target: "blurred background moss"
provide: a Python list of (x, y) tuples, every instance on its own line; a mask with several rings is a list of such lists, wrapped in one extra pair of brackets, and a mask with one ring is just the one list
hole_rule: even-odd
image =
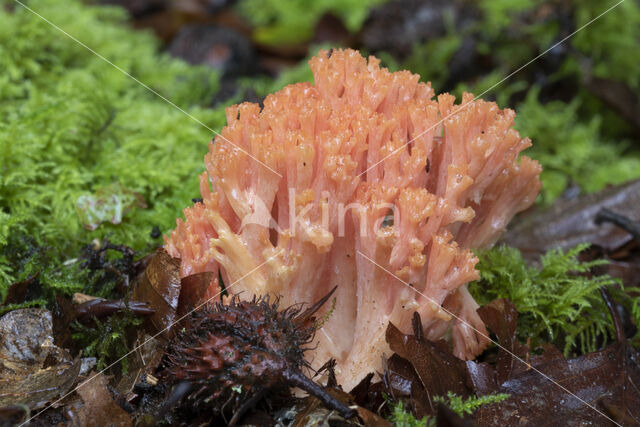
[[(616, 3), (590, 0), (397, 1), (379, 0), (135, 0), (129, 1), (27, 0), (23, 3), (176, 105), (169, 104), (13, 0), (0, 0), (0, 297), (11, 283), (47, 269), (50, 287), (68, 293), (78, 290), (77, 277), (58, 266), (77, 258), (81, 247), (95, 239), (106, 239), (149, 252), (173, 226), (182, 209), (199, 196), (197, 174), (203, 170), (203, 158), (214, 131), (224, 126), (224, 106), (243, 101), (260, 102), (265, 95), (288, 84), (312, 79), (306, 62), (320, 46), (353, 47), (377, 56), (392, 70), (409, 69), (431, 82), (437, 93), (469, 91), (517, 111), (517, 129), (535, 142), (527, 154), (543, 163), (543, 190), (537, 203), (547, 206), (560, 197), (568, 198), (640, 176), (640, 1), (627, 0), (551, 50), (556, 45)], [(523, 70), (511, 74), (543, 53)]]

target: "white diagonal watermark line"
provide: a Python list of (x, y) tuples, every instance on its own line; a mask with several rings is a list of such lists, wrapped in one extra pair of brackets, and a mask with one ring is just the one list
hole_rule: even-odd
[(13, 0), (18, 4), (47, 23), (51, 26), (65, 35), (107, 63), (142, 86), (146, 89), (160, 98), (188, 117), (213, 133), (220, 138), (245, 154), (275, 174), (282, 178), (282, 175), (262, 161), (257, 158), (240, 146), (232, 142), (197, 118), (158, 92), (123, 69), (72, 35), (19, 0)]
[(390, 153), (369, 167), (357, 176), (359, 177), (402, 150), (409, 144), (439, 125), (449, 118), (459, 113), (472, 104), (481, 97), (523, 69), (543, 56), (547, 53), (573, 36), (624, 2), (626, 0), (619, 0), (619, 1), (594, 18), (584, 24), (579, 28), (532, 59), (478, 95), (471, 101), (458, 107), (455, 111), (447, 115), (431, 126), (430, 127), (399, 147), (395, 149)]
[[(19, 424), (19, 427), (25, 426), (35, 418), (59, 402), (103, 373), (107, 370), (114, 366), (122, 360), (142, 347), (172, 327), (219, 296), (222, 292), (222, 290), (215, 295), (209, 298), (202, 303), (191, 310), (149, 338), (106, 367), (71, 390), (55, 401), (51, 403), (31, 417)], [(273, 255), (241, 277), (224, 288), (227, 290), (244, 279), (281, 254), (285, 249), (281, 249), (277, 253)]]
[(369, 261), (388, 274), (395, 278), (406, 286), (414, 291), (451, 316), (464, 324), (481, 336), (487, 339), (501, 349), (505, 351), (517, 360), (524, 364), (527, 368), (532, 370), (540, 375), (544, 378), (560, 388), (562, 390), (610, 421), (616, 425), (622, 427), (622, 425), (611, 418), (591, 404), (578, 396), (565, 387), (548, 376), (500, 344), (496, 341), (491, 339), (488, 335), (480, 331), (472, 325), (443, 306), (432, 298), (424, 294), (396, 275), (357, 249), (357, 253)]

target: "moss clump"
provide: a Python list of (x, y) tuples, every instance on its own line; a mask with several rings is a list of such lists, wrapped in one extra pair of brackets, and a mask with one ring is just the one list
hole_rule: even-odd
[[(640, 53), (638, 49), (638, 40), (640, 40), (640, 4), (636, 2), (629, 2), (625, 1), (592, 23), (583, 31), (578, 32), (572, 42), (575, 47), (592, 62), (592, 71), (596, 76), (624, 82), (637, 93), (640, 88)], [(597, 0), (574, 0), (576, 7), (576, 27), (580, 28), (615, 4), (614, 2), (604, 3)], [(579, 62), (574, 60), (570, 65), (572, 70), (581, 68)]]
[(602, 260), (580, 262), (577, 256), (589, 246), (584, 244), (566, 252), (559, 250), (552, 250), (543, 255), (540, 261), (541, 268), (529, 267), (518, 250), (507, 246), (501, 246), (479, 253), (480, 262), (476, 265), (481, 275), (480, 280), (470, 284), (470, 291), (479, 304), (485, 304), (497, 298), (507, 298), (512, 301), (519, 313), (517, 330), (519, 338), (524, 341), (531, 339), (534, 346), (541, 341), (552, 341), (564, 349), (565, 356), (575, 351), (586, 352), (595, 351), (601, 344), (614, 335), (613, 323), (598, 290), (602, 287), (617, 284), (617, 280), (607, 276), (587, 276), (591, 269), (606, 262)]
[(501, 393), (489, 395), (477, 396), (469, 396), (466, 400), (452, 392), (448, 392), (446, 397), (440, 396), (436, 396), (433, 401), (444, 404), (450, 408), (457, 414), (462, 417), (473, 414), (476, 410), (482, 406), (501, 402), (509, 398), (509, 394)]
[(130, 351), (129, 338), (126, 332), (132, 327), (142, 325), (143, 319), (137, 317), (129, 311), (126, 311), (122, 314), (116, 314), (103, 321), (93, 318), (92, 324), (84, 325), (76, 321), (72, 322), (73, 337), (74, 341), (82, 348), (84, 357), (95, 357), (97, 361), (96, 369), (100, 370), (104, 369), (117, 361), (124, 374), (128, 369), (128, 359), (123, 357)]
[(561, 101), (553, 101), (543, 104), (538, 101), (539, 89), (534, 87), (527, 94), (526, 99), (519, 105), (516, 126), (520, 133), (529, 137), (534, 141), (532, 148), (527, 151), (528, 155), (540, 161), (543, 166), (541, 177), (543, 185), (542, 202), (548, 204), (560, 196), (569, 185), (577, 185), (587, 192), (597, 191), (609, 184), (619, 184), (640, 176), (640, 153), (627, 153), (630, 144), (608, 140), (601, 132), (601, 116), (595, 116), (588, 120), (579, 118), (580, 99), (578, 98), (567, 104)]
[[(463, 417), (471, 415), (482, 406), (501, 402), (509, 398), (508, 394), (502, 393), (490, 395), (478, 396), (470, 396), (465, 399), (449, 391), (446, 396), (435, 396), (432, 401), (445, 405), (455, 412), (458, 416)], [(412, 414), (405, 409), (401, 400), (396, 403), (391, 404), (391, 412), (389, 419), (395, 426), (402, 427), (436, 427), (436, 419), (433, 417), (424, 417), (419, 420)]]
[[(150, 233), (155, 226), (165, 233), (174, 225), (177, 214), (198, 192), (197, 174), (203, 169), (202, 157), (212, 133), (23, 7), (11, 1), (0, 1), (0, 133), (0, 294), (12, 281), (24, 278), (23, 263), (15, 253), (16, 234), (33, 237), (35, 245), (46, 249), (53, 265), (77, 255), (81, 246), (94, 239), (109, 236), (112, 241), (143, 249), (151, 242)], [(218, 76), (210, 70), (191, 66), (158, 53), (158, 42), (149, 34), (127, 28), (125, 14), (120, 8), (87, 6), (78, 0), (67, 1), (39, 0), (28, 2), (29, 7), (214, 129), (223, 125), (224, 111), (205, 109), (218, 87)], [(143, 201), (145, 209), (134, 203), (119, 224), (104, 223), (94, 231), (86, 230), (76, 209), (77, 199), (91, 200), (104, 189), (115, 187)]]
[(398, 401), (397, 403), (391, 405), (391, 413), (388, 418), (391, 423), (398, 427), (430, 427), (435, 426), (435, 418), (431, 417), (424, 417), (419, 420), (412, 414), (405, 409), (402, 401)]
[(241, 0), (238, 5), (239, 12), (255, 27), (254, 34), (254, 39), (260, 43), (275, 45), (282, 44), (288, 45), (302, 43), (310, 39), (313, 35), (316, 24), (324, 14), (331, 13), (342, 19), (347, 29), (352, 32), (357, 32), (361, 27), (371, 8), (389, 0), (318, 0), (314, 1), (298, 0)]

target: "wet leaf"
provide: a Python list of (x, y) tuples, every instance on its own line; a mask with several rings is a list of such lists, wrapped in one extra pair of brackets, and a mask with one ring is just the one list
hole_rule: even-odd
[(141, 329), (139, 330), (133, 347), (137, 350), (127, 356), (129, 369), (126, 374), (124, 374), (115, 387), (121, 395), (125, 396), (127, 401), (131, 401), (137, 397), (134, 391), (135, 385), (142, 381), (148, 375), (154, 374), (162, 359), (165, 349), (165, 343), (157, 338), (154, 338)]
[(33, 409), (41, 407), (61, 397), (76, 383), (82, 363), (78, 360), (73, 360), (68, 351), (58, 347), (54, 344), (51, 313), (43, 309), (22, 309), (9, 312), (0, 319), (0, 406), (25, 405)]
[(212, 281), (213, 276), (213, 272), (205, 272), (188, 276), (181, 279), (181, 287), (178, 306), (178, 317), (182, 317), (200, 305), (206, 299), (207, 291)]
[(465, 397), (469, 395), (469, 391), (466, 385), (468, 379), (465, 362), (457, 358), (451, 353), (444, 350), (429, 340), (420, 340), (413, 335), (405, 335), (390, 323), (386, 332), (386, 338), (392, 350), (401, 357), (409, 361), (417, 373), (422, 385), (432, 396), (439, 395), (445, 395), (449, 391)]
[(96, 375), (92, 374), (87, 381), (81, 384), (76, 391), (82, 400), (82, 404), (76, 404), (68, 413), (71, 419), (71, 425), (83, 426), (92, 425), (107, 425), (113, 427), (122, 427), (134, 425), (128, 413), (116, 404), (108, 390), (106, 378), (101, 374)]
[(37, 272), (24, 280), (17, 282), (13, 283), (9, 288), (2, 304), (2, 305), (17, 304), (25, 302), (25, 301), (29, 287), (34, 280), (39, 276), (40, 272)]
[(170, 326), (175, 322), (181, 286), (179, 271), (179, 260), (173, 258), (163, 249), (159, 249), (149, 262), (144, 272), (138, 277), (133, 290), (132, 299), (137, 301), (146, 302), (154, 312), (148, 319), (147, 325), (150, 333), (155, 334), (163, 330), (162, 336), (169, 338), (171, 334)]
[(511, 378), (515, 373), (526, 369), (526, 365), (512, 356), (514, 354), (521, 358), (525, 358), (529, 348), (519, 343), (516, 336), (517, 322), (518, 314), (515, 307), (509, 300), (503, 299), (493, 301), (477, 310), (479, 315), (483, 321), (496, 336), (499, 346), (496, 364), (496, 378), (497, 384), (501, 384)]
[[(640, 354), (626, 342), (614, 344), (602, 350), (569, 360), (559, 357), (538, 365), (537, 369), (579, 397), (618, 422), (625, 420), (633, 420), (632, 424), (640, 424)], [(481, 407), (476, 414), (476, 420), (479, 425), (512, 425), (525, 422), (529, 424), (578, 425), (593, 424), (608, 425), (608, 420), (534, 370), (529, 370), (518, 374), (500, 386), (497, 392), (510, 394), (510, 398), (500, 403)]]
[(436, 406), (432, 399), (434, 397), (428, 393), (416, 371), (409, 361), (395, 354), (387, 361), (385, 372), (385, 377), (386, 391), (395, 402), (404, 397), (407, 401), (407, 406), (417, 418), (421, 419), (424, 416), (434, 414)]
[(636, 180), (617, 187), (608, 188), (596, 193), (583, 196), (570, 200), (559, 200), (548, 210), (536, 210), (512, 223), (502, 241), (508, 245), (518, 248), (528, 260), (536, 261), (540, 255), (553, 248), (570, 249), (583, 242), (595, 244), (609, 251), (613, 251), (630, 241), (632, 237), (625, 231), (611, 224), (596, 224), (595, 220), (598, 213), (604, 208), (608, 209), (635, 221), (640, 221), (640, 180)]

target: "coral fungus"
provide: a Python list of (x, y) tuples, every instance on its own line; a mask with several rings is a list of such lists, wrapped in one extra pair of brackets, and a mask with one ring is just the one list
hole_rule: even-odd
[[(465, 94), (458, 105), (449, 93), (434, 98), (432, 87), (407, 71), (389, 73), (374, 56), (366, 60), (355, 50), (322, 51), (310, 61), (315, 81), (288, 86), (265, 99), (263, 108), (247, 102), (227, 109), (227, 124), (205, 156), (206, 171), (200, 176), (202, 201), (185, 210), (185, 217), (166, 241), (167, 252), (181, 259), (181, 275), (207, 271), (219, 272), (230, 292), (242, 296), (281, 294), (283, 306), (302, 302), (313, 303), (337, 285), (337, 305), (316, 336), (318, 343), (311, 362), (319, 367), (331, 357), (336, 358), (338, 379), (347, 389), (368, 372), (379, 369), (382, 353), (388, 350), (383, 335), (389, 320), (403, 331), (410, 332), (412, 313), (419, 312), (428, 338), (440, 338), (450, 330), (455, 353), (460, 358), (474, 357), (486, 346), (485, 327), (476, 313), (477, 306), (465, 284), (478, 278), (472, 249), (492, 245), (515, 214), (533, 203), (540, 189), (538, 163), (518, 154), (531, 144), (512, 128), (515, 112)], [(220, 286), (216, 278), (210, 293)]]

